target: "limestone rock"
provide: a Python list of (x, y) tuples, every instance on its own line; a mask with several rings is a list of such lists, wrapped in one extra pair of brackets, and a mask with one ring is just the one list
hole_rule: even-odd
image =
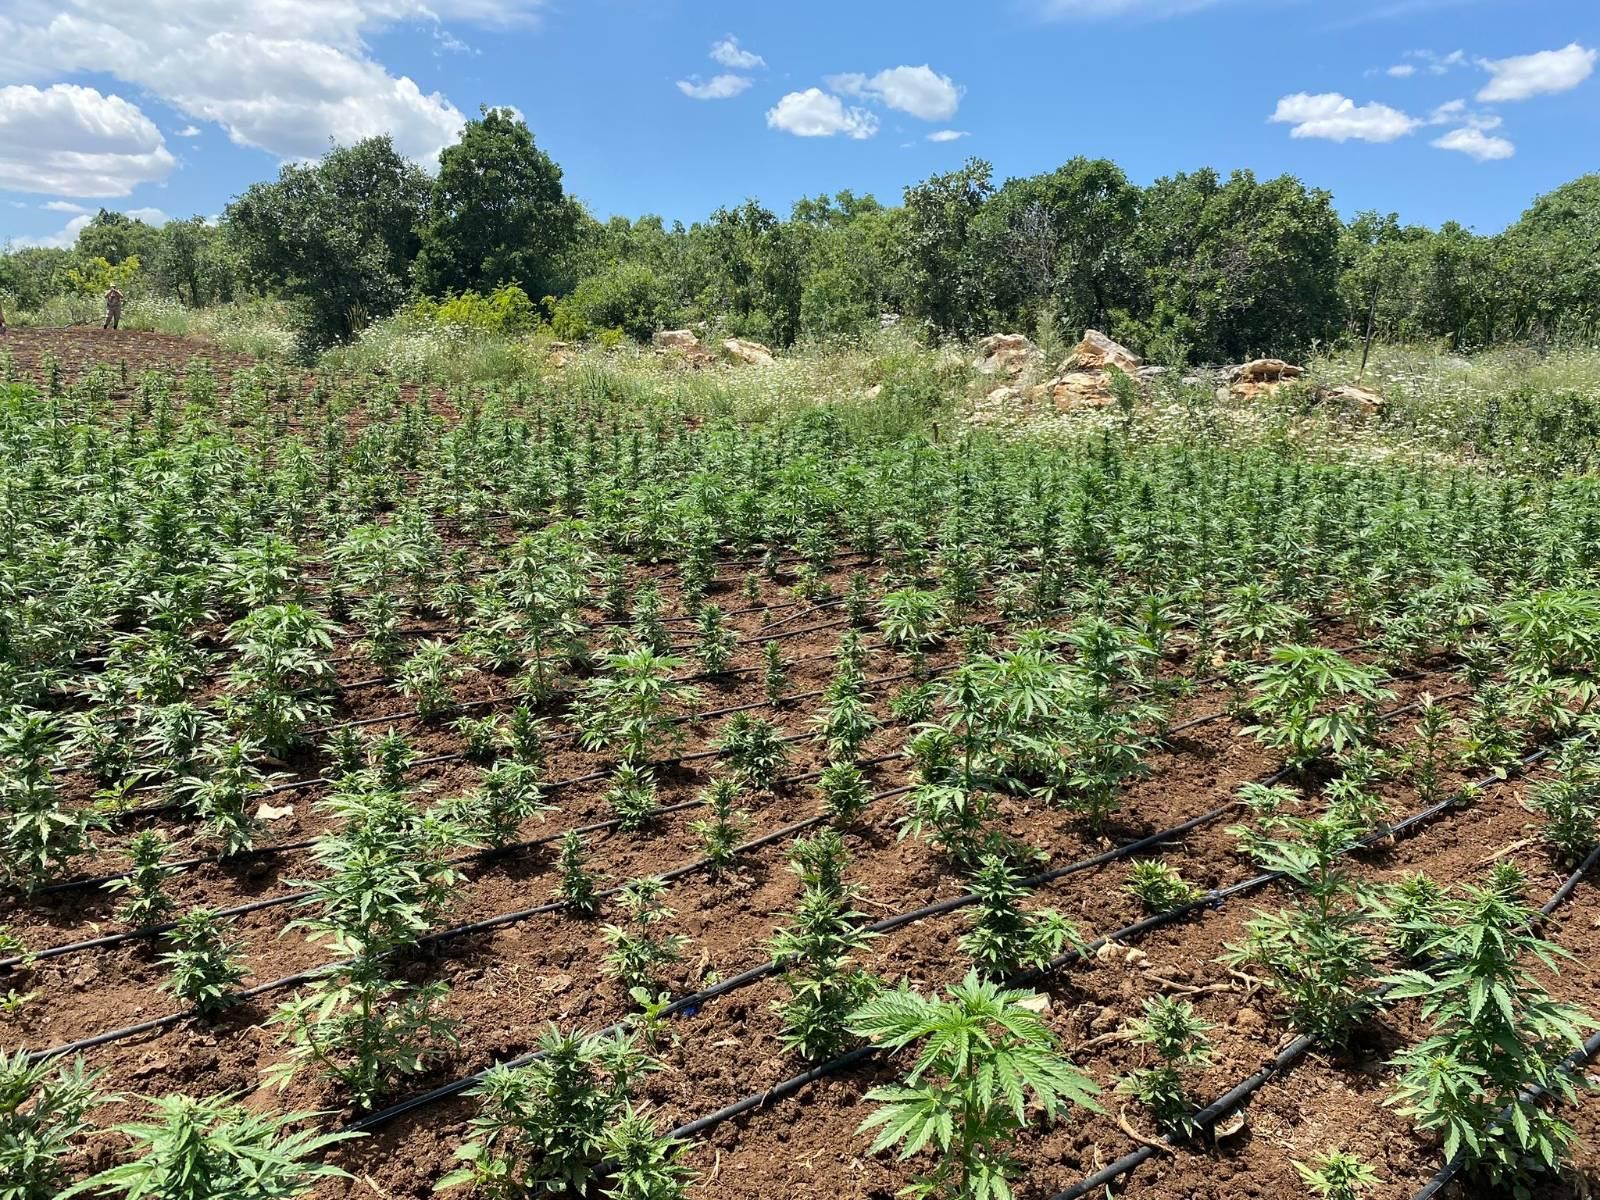
[(721, 345), (724, 356), (739, 364), (751, 366), (771, 366), (775, 361), (770, 350), (761, 344), (738, 338), (731, 337), (724, 340)]
[(652, 343), (655, 349), (688, 351), (701, 348), (701, 344), (697, 335), (691, 329), (657, 331), (652, 338)]
[(1343, 385), (1330, 389), (1324, 396), (1325, 402), (1335, 403), (1347, 411), (1363, 416), (1373, 416), (1382, 411), (1385, 403), (1384, 398), (1369, 389), (1354, 385)]
[(1062, 367), (1062, 373), (1077, 371), (1099, 371), (1111, 366), (1115, 366), (1131, 375), (1136, 375), (1143, 364), (1141, 358), (1106, 335), (1096, 330), (1088, 329)]
[(1276, 382), (1302, 377), (1305, 373), (1305, 369), (1280, 359), (1264, 358), (1250, 361), (1235, 368), (1231, 373), (1231, 381), (1235, 383), (1248, 383), (1255, 384)]
[(972, 364), (974, 369), (982, 374), (991, 375), (999, 374), (1012, 378), (1020, 376), (1027, 368), (1040, 360), (1041, 353), (1036, 345), (1024, 335), (999, 333), (984, 338), (979, 344), (979, 354)]
[(1103, 373), (1096, 371), (1075, 371), (1061, 375), (1050, 381), (1047, 386), (1051, 398), (1057, 409), (1064, 412), (1082, 408), (1103, 408), (1109, 406), (1115, 401)]

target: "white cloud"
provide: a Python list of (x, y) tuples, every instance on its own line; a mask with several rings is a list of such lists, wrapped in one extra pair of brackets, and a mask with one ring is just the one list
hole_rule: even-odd
[(1563, 48), (1496, 60), (1481, 60), (1480, 65), (1490, 73), (1491, 79), (1477, 94), (1478, 100), (1487, 102), (1524, 100), (1537, 95), (1563, 92), (1575, 87), (1589, 77), (1596, 65), (1597, 51), (1574, 42)]
[(544, 0), (271, 0), (242, 4), (234, 0), (146, 0), (139, 4), (104, 4), (96, 0), (7, 0), (0, 21), (0, 77), (43, 80), (75, 72), (96, 72), (146, 90), (197, 123), (218, 122), (235, 143), (255, 147), (289, 160), (324, 153), (330, 138), (344, 144), (374, 134), (391, 133), (400, 151), (424, 161), (458, 136), (462, 113), (440, 93), (424, 93), (410, 77), (391, 74), (370, 52), (369, 36), (402, 22), (437, 27), (447, 19), (502, 26), (533, 21)]
[[(51, 200), (40, 206), (44, 210), (73, 214), (82, 214), (90, 211), (83, 206), (69, 201), (61, 200)], [(26, 205), (19, 205), (20, 208)]]
[(1514, 144), (1506, 138), (1488, 135), (1476, 127), (1464, 127), (1452, 131), (1434, 140), (1431, 144), (1437, 148), (1465, 153), (1479, 162), (1511, 158), (1515, 152)]
[(11, 246), (18, 248), (36, 247), (41, 248), (70, 249), (75, 245), (78, 235), (91, 219), (90, 214), (82, 214), (72, 218), (61, 231), (51, 235), (31, 236), (19, 236), (11, 239)]
[(29, 85), (0, 87), (0, 189), (83, 197), (128, 195), (138, 184), (165, 180), (177, 163), (156, 126), (139, 108), (120, 97), (77, 85), (58, 84), (42, 89)]
[(1351, 139), (1379, 143), (1393, 141), (1414, 131), (1422, 123), (1401, 111), (1376, 102), (1358, 106), (1350, 99), (1338, 93), (1308, 94), (1304, 92), (1282, 97), (1269, 121), (1291, 124), (1291, 136), (1295, 138), (1319, 138), (1343, 142)]
[(1467, 65), (1467, 55), (1460, 49), (1444, 54), (1424, 49), (1408, 51), (1404, 57), (1417, 61), (1424, 65), (1431, 74), (1444, 75), (1454, 68)]
[(786, 94), (767, 114), (767, 126), (801, 137), (826, 137), (840, 135), (859, 140), (872, 137), (879, 129), (879, 119), (868, 110), (845, 106), (839, 97), (814, 87), (802, 91)]
[(878, 101), (890, 108), (927, 121), (947, 120), (956, 113), (964, 90), (951, 79), (936, 72), (929, 65), (901, 66), (884, 70), (871, 77), (856, 72), (830, 76), (824, 81), (834, 91), (860, 98)]
[(741, 47), (736, 37), (730, 34), (713, 44), (710, 54), (711, 59), (724, 66), (735, 69), (748, 70), (767, 66), (762, 56)]
[(1416, 68), (1414, 64), (1405, 63), (1407, 64), (1397, 64), (1387, 68), (1386, 74), (1392, 77), (1399, 78), (1406, 78), (1415, 74)]
[(740, 94), (751, 86), (751, 80), (746, 77), (733, 74), (720, 74), (705, 82), (701, 82), (698, 76), (691, 76), (689, 80), (679, 80), (676, 85), (683, 94), (695, 100), (717, 100), (731, 98)]
[(178, 131), (175, 136), (183, 138), (194, 138), (199, 136), (202, 132), (198, 126), (191, 124)]
[(970, 136), (969, 132), (952, 129), (943, 129), (926, 134), (926, 140), (937, 143), (943, 143), (952, 142)]
[(162, 209), (151, 207), (141, 207), (124, 210), (124, 215), (136, 220), (152, 225), (163, 225), (170, 219)]

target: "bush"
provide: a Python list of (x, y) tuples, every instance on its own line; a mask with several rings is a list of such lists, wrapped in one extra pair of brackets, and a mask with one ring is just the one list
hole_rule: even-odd
[(434, 324), (488, 334), (515, 336), (528, 332), (538, 323), (539, 317), (536, 306), (520, 286), (510, 284), (498, 288), (487, 296), (471, 291), (439, 300), (424, 299), (413, 306), (412, 311), (415, 316)]
[(648, 267), (641, 264), (623, 262), (582, 280), (571, 294), (554, 303), (551, 313), (552, 329), (560, 339), (578, 340), (616, 330), (640, 341), (648, 340), (654, 332), (670, 323), (675, 309), (667, 283)]

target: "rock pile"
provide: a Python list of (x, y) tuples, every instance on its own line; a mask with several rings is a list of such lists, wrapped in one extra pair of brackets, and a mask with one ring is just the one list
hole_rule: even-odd
[(725, 338), (716, 350), (705, 345), (694, 331), (686, 329), (657, 331), (651, 339), (657, 356), (676, 356), (695, 369), (705, 368), (724, 363), (740, 366), (771, 366), (775, 361), (770, 349), (758, 343), (738, 338)]
[(1019, 378), (1026, 370), (1042, 361), (1042, 354), (1038, 347), (1024, 335), (997, 333), (984, 338), (979, 344), (979, 354), (972, 364), (974, 370), (983, 375), (998, 375), (1013, 379)]

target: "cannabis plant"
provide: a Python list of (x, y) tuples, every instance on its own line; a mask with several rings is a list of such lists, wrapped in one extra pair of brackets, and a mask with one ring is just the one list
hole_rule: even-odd
[(900, 1143), (902, 1160), (930, 1148), (937, 1154), (931, 1170), (913, 1182), (914, 1194), (927, 1200), (1011, 1200), (1009, 1181), (1018, 1171), (1010, 1149), (1030, 1121), (1030, 1109), (1038, 1108), (1051, 1123), (1071, 1104), (1100, 1112), (1094, 1098), (1098, 1090), (1089, 1077), (1061, 1056), (1055, 1037), (1028, 1005), (1035, 997), (1025, 991), (1005, 990), (970, 973), (941, 1000), (902, 990), (882, 993), (859, 1008), (850, 1021), (853, 1032), (893, 1051), (920, 1044), (914, 1065), (902, 1084), (873, 1088), (865, 1098), (882, 1106), (862, 1123), (861, 1132), (879, 1129), (870, 1151), (874, 1153)]
[(1146, 999), (1142, 1017), (1133, 1023), (1134, 1040), (1150, 1049), (1157, 1060), (1156, 1065), (1135, 1069), (1119, 1086), (1119, 1090), (1136, 1098), (1148, 1108), (1159, 1126), (1169, 1133), (1189, 1132), (1190, 1118), (1197, 1107), (1185, 1081), (1185, 1074), (1207, 1066), (1213, 1054), (1205, 1039), (1212, 1026), (1198, 1016), (1190, 1002), (1161, 995)]
[(1291, 766), (1304, 766), (1328, 751), (1337, 754), (1369, 740), (1374, 728), (1377, 704), (1393, 694), (1381, 686), (1383, 677), (1380, 671), (1351, 662), (1333, 649), (1292, 644), (1272, 651), (1269, 665), (1252, 674), (1252, 706), (1259, 723), (1246, 729), (1266, 746), (1284, 751)]
[(183, 915), (166, 935), (166, 944), (172, 948), (159, 959), (169, 970), (168, 979), (161, 985), (203, 1015), (212, 1014), (236, 1002), (235, 990), (246, 976), (239, 957), (239, 943), (229, 936), (225, 920), (209, 908), (196, 908)]
[(1434, 931), (1421, 949), (1428, 968), (1403, 971), (1390, 979), (1394, 999), (1417, 999), (1433, 1034), (1393, 1060), (1401, 1074), (1394, 1103), (1423, 1129), (1441, 1134), (1446, 1157), (1464, 1154), (1468, 1166), (1495, 1185), (1523, 1192), (1532, 1176), (1559, 1170), (1576, 1132), (1527, 1092), (1536, 1086), (1565, 1104), (1575, 1101), (1576, 1085), (1561, 1065), (1565, 1054), (1581, 1048), (1584, 1028), (1595, 1026), (1575, 1008), (1550, 998), (1529, 967), (1536, 962), (1553, 971), (1558, 958), (1570, 956), (1532, 931), (1537, 915), (1498, 886), (1468, 887), (1440, 911)]
[(595, 880), (586, 867), (582, 835), (574, 828), (563, 833), (557, 866), (561, 876), (557, 886), (557, 897), (568, 910), (580, 916), (592, 916), (598, 909)]
[(478, 1100), (478, 1112), (469, 1125), (471, 1140), (455, 1152), (462, 1166), (438, 1182), (437, 1191), (468, 1185), (487, 1200), (510, 1200), (543, 1192), (582, 1195), (606, 1172), (607, 1136), (623, 1115), (637, 1077), (659, 1067), (629, 1035), (595, 1036), (564, 1032), (552, 1023), (538, 1038), (539, 1057), (524, 1067), (493, 1066), (467, 1095)]
[(718, 744), (720, 756), (733, 772), (741, 785), (752, 790), (769, 789), (776, 783), (788, 761), (788, 751), (780, 730), (773, 723), (746, 713), (738, 713), (731, 718)]
[(1330, 1149), (1315, 1157), (1309, 1164), (1291, 1160), (1302, 1180), (1311, 1191), (1322, 1200), (1359, 1200), (1360, 1196), (1383, 1182), (1372, 1168), (1356, 1155), (1339, 1149)]
[(178, 873), (176, 869), (166, 866), (164, 861), (168, 848), (167, 840), (157, 831), (145, 830), (137, 834), (130, 840), (128, 848), (132, 866), (127, 874), (110, 880), (106, 885), (107, 891), (128, 893), (127, 898), (117, 911), (118, 918), (133, 929), (143, 928), (163, 922), (174, 908), (174, 902), (165, 890), (166, 882)]
[(1203, 893), (1183, 878), (1177, 869), (1159, 860), (1136, 860), (1129, 865), (1129, 878), (1124, 890), (1139, 900), (1146, 910), (1153, 914), (1170, 912), (1193, 902)]
[(679, 960), (688, 941), (684, 935), (663, 933), (658, 927), (676, 914), (662, 900), (666, 885), (659, 879), (647, 878), (623, 889), (618, 899), (623, 916), (621, 923), (605, 925), (603, 935), (610, 948), (604, 959), (624, 989), (643, 988), (652, 992), (660, 987), (659, 971)]
[(1024, 969), (1043, 967), (1069, 944), (1081, 947), (1084, 941), (1074, 925), (1053, 908), (1023, 912), (1021, 902), (1028, 894), (1011, 865), (999, 855), (985, 854), (980, 860), (971, 886), (976, 899), (971, 931), (960, 938), (960, 945), (982, 976), (1001, 980)]
[(709, 817), (692, 823), (690, 829), (700, 840), (705, 857), (714, 874), (720, 874), (732, 866), (736, 860), (739, 835), (749, 822), (749, 814), (734, 807), (739, 795), (737, 783), (729, 779), (716, 779), (701, 793), (701, 800), (708, 809)]
[(90, 1128), (84, 1114), (115, 1097), (100, 1094), (97, 1089), (99, 1073), (88, 1070), (81, 1056), (69, 1062), (31, 1062), (27, 1052), (20, 1049), (10, 1055), (0, 1050), (0, 1196), (7, 1200), (54, 1200), (62, 1195), (70, 1157), (80, 1136)]

